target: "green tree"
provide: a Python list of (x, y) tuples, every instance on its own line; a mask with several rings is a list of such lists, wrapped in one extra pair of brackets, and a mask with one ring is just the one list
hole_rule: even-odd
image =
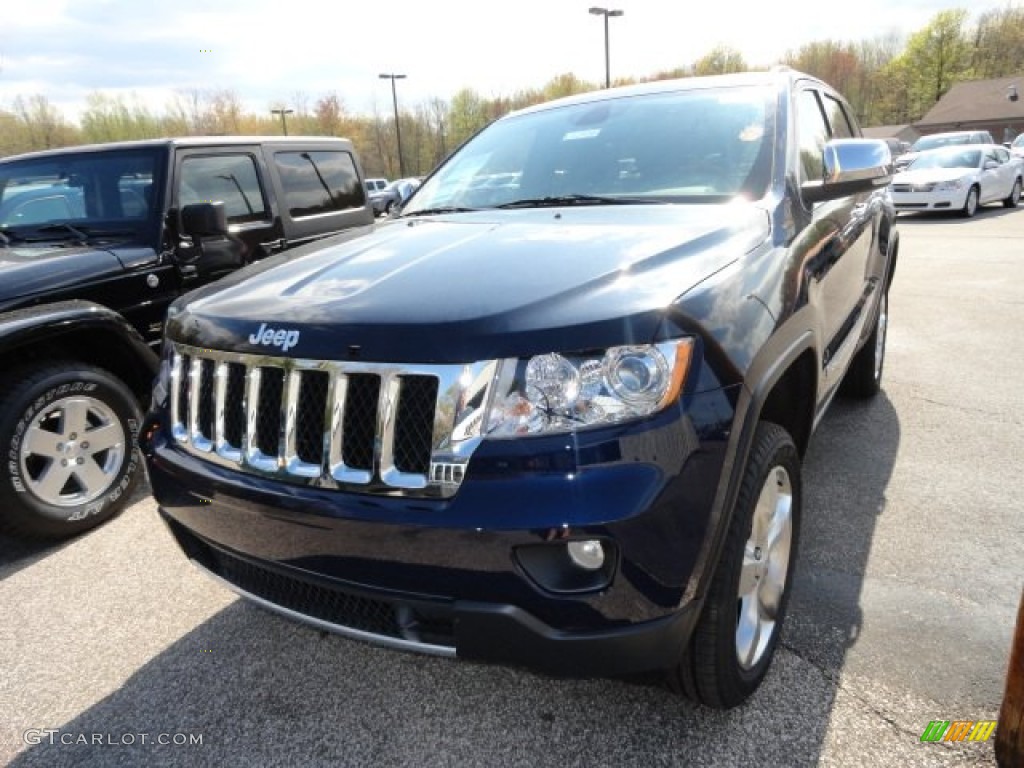
[(967, 12), (961, 9), (941, 11), (921, 30), (910, 37), (903, 53), (898, 57), (899, 65), (905, 71), (909, 105), (909, 119), (914, 120), (920, 119), (949, 89), (956, 82), (969, 78), (971, 63), (971, 44), (968, 39), (965, 28)]
[(699, 76), (725, 74), (745, 71), (749, 68), (744, 58), (740, 52), (726, 45), (719, 44), (708, 53), (693, 63), (693, 75)]
[(973, 39), (973, 49), (971, 57), (971, 68), (973, 77), (979, 79), (991, 79), (1024, 73), (1024, 7), (1008, 6), (1001, 9), (995, 9), (981, 14), (976, 24)]

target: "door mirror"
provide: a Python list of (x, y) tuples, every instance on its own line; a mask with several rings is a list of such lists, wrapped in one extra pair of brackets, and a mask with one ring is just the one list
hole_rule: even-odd
[(883, 140), (859, 139), (839, 139), (830, 141), (825, 145), (823, 161), (824, 169), (823, 179), (805, 182), (801, 189), (804, 199), (809, 203), (825, 201), (869, 191), (887, 186), (891, 181), (893, 173), (892, 158), (888, 145)]
[(989, 170), (998, 169), (1000, 165), (998, 162), (989, 159), (985, 161), (983, 166), (984, 170)]
[(228, 226), (224, 202), (191, 204), (184, 206), (181, 211), (181, 227), (182, 233), (194, 239), (209, 236), (228, 236)]

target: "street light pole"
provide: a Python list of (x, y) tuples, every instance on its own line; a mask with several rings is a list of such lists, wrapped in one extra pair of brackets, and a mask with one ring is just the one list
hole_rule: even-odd
[(395, 80), (407, 78), (405, 74), (383, 73), (379, 75), (379, 79), (390, 79), (392, 92), (398, 156), (400, 177), (405, 177), (405, 171), (401, 140), (400, 124)]
[(286, 121), (286, 114), (291, 114), (295, 111), (291, 109), (272, 109), (271, 112), (273, 114), (279, 114), (281, 118), (282, 130), (284, 136), (288, 136)]
[(604, 17), (605, 64), (606, 74), (606, 88), (610, 88), (610, 57), (609, 34), (609, 17), (619, 17), (624, 15), (623, 11), (619, 9), (609, 9), (601, 7), (590, 7), (589, 13), (595, 15), (600, 15)]

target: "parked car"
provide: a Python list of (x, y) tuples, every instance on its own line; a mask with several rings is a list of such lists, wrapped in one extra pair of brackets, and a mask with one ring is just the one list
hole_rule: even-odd
[(1020, 157), (1024, 157), (1024, 133), (1021, 133), (1012, 141), (1009, 147), (1009, 151), (1014, 155)]
[(387, 179), (383, 178), (367, 178), (364, 182), (367, 195), (371, 196), (376, 193), (385, 189), (389, 183)]
[(972, 217), (979, 207), (992, 202), (1002, 202), (1005, 207), (1014, 208), (1019, 202), (1024, 174), (1024, 160), (1010, 155), (1007, 149), (997, 144), (949, 146), (920, 153), (909, 167), (895, 176), (892, 186), (893, 201), (898, 211), (960, 211), (964, 216)]
[(157, 365), (165, 308), (180, 295), (265, 257), (337, 233), (358, 234), (374, 226), (353, 145), (344, 139), (224, 138), (195, 137), (70, 148), (0, 159), (0, 452), (5, 470), (0, 478), (0, 527), (26, 535), (60, 537), (83, 532), (117, 513), (142, 473), (135, 438)]
[(801, 456), (835, 393), (872, 397), (881, 388), (891, 284), (899, 246), (890, 195), (891, 157), (885, 142), (861, 139), (852, 109), (832, 88), (804, 74), (780, 71), (648, 83), (579, 95), (509, 114), (478, 133), (432, 173), (392, 222), (362, 239), (268, 270), (229, 287), (210, 286), (175, 304), (166, 325), (165, 353), (142, 434), (153, 492), (172, 533), (189, 558), (261, 605), (350, 636), (408, 650), (536, 667), (558, 674), (602, 674), (665, 669), (672, 686), (711, 706), (740, 704), (762, 681), (779, 638), (791, 590), (802, 516)]
[(403, 204), (419, 186), (421, 182), (418, 178), (411, 177), (399, 179), (389, 183), (385, 189), (371, 195), (370, 200), (376, 215), (390, 213), (395, 206)]
[(912, 144), (909, 150), (896, 158), (895, 163), (897, 170), (905, 169), (915, 159), (920, 152), (948, 146), (957, 146), (973, 144), (984, 144), (988, 145), (996, 143), (989, 131), (955, 131), (928, 135), (920, 138)]

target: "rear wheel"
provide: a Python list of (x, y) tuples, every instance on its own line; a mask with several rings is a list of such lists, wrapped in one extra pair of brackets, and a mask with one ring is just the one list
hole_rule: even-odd
[(1020, 200), (1022, 188), (1022, 182), (1020, 178), (1015, 180), (1015, 182), (1009, 196), (1002, 201), (1005, 208), (1016, 208)]
[(0, 481), (0, 527), (31, 537), (62, 538), (93, 528), (113, 516), (122, 508), (143, 472), (136, 445), (140, 415), (132, 393), (118, 380), (102, 369), (70, 361), (23, 368), (4, 381), (0, 401), (0, 451), (7, 469)]
[(700, 618), (679, 665), (669, 673), (669, 683), (675, 689), (708, 706), (725, 709), (739, 705), (753, 693), (765, 677), (777, 645), (786, 610), (798, 544), (801, 513), (801, 476), (799, 455), (790, 435), (780, 426), (765, 422), (758, 426), (721, 557), (714, 576)]
[(979, 194), (978, 186), (972, 186), (969, 190), (963, 207), (961, 210), (963, 216), (968, 218), (973, 217), (976, 213), (978, 208)]
[(874, 330), (871, 335), (854, 357), (841, 385), (841, 392), (845, 395), (865, 399), (873, 397), (881, 390), (881, 383), (885, 357), (888, 316), (888, 304), (887, 291), (883, 290), (879, 303)]

